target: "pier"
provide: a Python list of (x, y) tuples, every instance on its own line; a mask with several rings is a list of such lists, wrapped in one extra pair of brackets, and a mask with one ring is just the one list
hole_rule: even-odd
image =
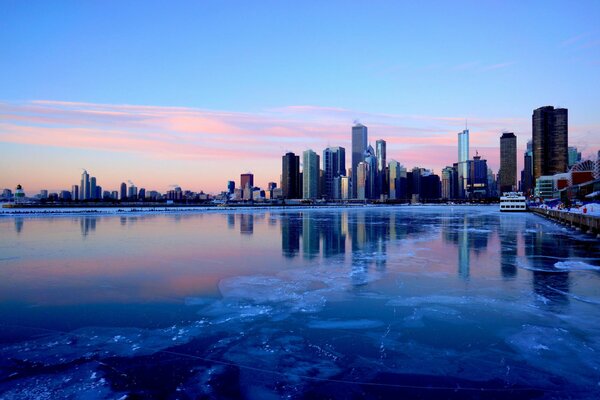
[(587, 214), (571, 213), (564, 211), (544, 209), (534, 208), (529, 208), (532, 212), (565, 225), (567, 225), (579, 230), (595, 235), (600, 239), (600, 216), (590, 215)]

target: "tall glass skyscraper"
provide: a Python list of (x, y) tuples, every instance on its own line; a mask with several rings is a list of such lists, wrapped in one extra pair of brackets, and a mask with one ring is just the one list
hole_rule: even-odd
[(90, 199), (90, 182), (89, 175), (85, 169), (82, 174), (81, 180), (80, 191), (80, 200), (85, 200)]
[(317, 199), (318, 197), (319, 182), (320, 176), (320, 157), (314, 151), (309, 149), (303, 152), (303, 199)]
[(352, 162), (351, 166), (352, 170), (352, 198), (357, 198), (358, 179), (357, 174), (357, 168), (359, 163), (365, 160), (365, 151), (367, 150), (368, 138), (368, 131), (367, 127), (359, 123), (358, 123), (352, 127)]
[(377, 173), (377, 190), (378, 194), (388, 194), (388, 190), (386, 165), (386, 141), (382, 139), (376, 140)]
[(566, 172), (568, 167), (568, 110), (563, 108), (555, 108), (552, 106), (544, 106), (533, 111), (532, 120), (533, 164), (533, 170), (534, 180), (537, 180), (540, 176), (549, 175)]
[(287, 199), (297, 199), (302, 197), (302, 187), (300, 181), (300, 164), (299, 157), (292, 152), (287, 152), (282, 158), (282, 183), (281, 181), (283, 197)]
[(345, 149), (342, 147), (329, 147), (323, 151), (324, 186), (323, 191), (323, 195), (328, 199), (333, 199), (338, 198), (334, 190), (334, 179), (346, 175), (345, 168)]
[(469, 169), (468, 163), (469, 157), (469, 131), (470, 130), (466, 129), (458, 133), (458, 192), (458, 198), (465, 198), (465, 191), (467, 187), (468, 183)]

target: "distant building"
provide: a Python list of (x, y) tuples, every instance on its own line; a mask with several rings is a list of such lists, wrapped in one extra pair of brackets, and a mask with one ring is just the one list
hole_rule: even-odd
[(533, 162), (532, 141), (527, 141), (527, 148), (524, 154), (524, 167), (521, 174), (521, 190), (527, 197), (533, 193)]
[(137, 199), (138, 195), (138, 188), (133, 184), (131, 184), (128, 189), (128, 199), (132, 201), (138, 200)]
[(469, 163), (468, 197), (471, 199), (480, 199), (489, 197), (488, 184), (488, 178), (487, 174), (488, 172), (487, 161), (476, 154)]
[(379, 199), (378, 183), (377, 164), (377, 159), (373, 147), (369, 145), (365, 154), (365, 161), (368, 165), (368, 173), (366, 185), (366, 191), (365, 195), (367, 199)]
[(469, 131), (470, 130), (466, 129), (458, 133), (458, 158), (457, 171), (458, 175), (457, 196), (459, 198), (466, 198), (466, 189), (468, 182), (469, 169), (468, 165), (469, 157)]
[(127, 200), (127, 187), (126, 183), (122, 182), (120, 186), (120, 200), (123, 201)]
[(502, 193), (515, 191), (517, 186), (517, 139), (513, 132), (506, 132), (502, 134), (500, 141), (500, 190)]
[[(345, 149), (342, 147), (328, 147), (323, 152), (323, 169), (324, 175), (323, 196), (328, 199), (339, 199), (339, 179), (341, 176), (345, 176), (346, 172), (345, 161)], [(334, 190), (334, 180), (338, 177), (338, 191)]]
[(86, 170), (84, 170), (81, 177), (80, 193), (80, 200), (88, 200), (90, 197), (90, 182), (89, 175)]
[(97, 182), (95, 177), (91, 177), (90, 180), (90, 199), (96, 199), (98, 198), (97, 193)]
[(229, 194), (233, 194), (235, 189), (235, 182), (233, 181), (228, 181), (227, 186), (227, 190)]
[(442, 185), (441, 191), (441, 195), (442, 199), (454, 199), (454, 185), (456, 185), (456, 182), (454, 182), (454, 168), (447, 166), (442, 171), (441, 185)]
[(352, 161), (351, 165), (352, 171), (352, 198), (357, 198), (358, 189), (357, 180), (357, 167), (360, 162), (364, 161), (365, 153), (367, 149), (368, 141), (368, 131), (367, 127), (359, 123), (358, 123), (352, 127)]
[(555, 108), (551, 106), (544, 106), (533, 111), (532, 122), (533, 168), (533, 176), (536, 181), (541, 176), (546, 176), (566, 172), (568, 168), (568, 110), (564, 108)]
[(347, 200), (351, 198), (351, 189), (350, 178), (347, 176), (342, 176), (338, 179), (340, 179), (340, 199), (345, 200)]
[(40, 196), (39, 194), (40, 199), (47, 199), (48, 197), (48, 190), (40, 190)]
[(581, 152), (578, 151), (577, 147), (568, 146), (568, 168), (570, 168), (574, 165), (581, 161)]
[(302, 187), (300, 179), (300, 162), (299, 157), (292, 152), (287, 152), (282, 158), (282, 174), (281, 181), (283, 198), (290, 199), (297, 199), (302, 197)]
[(72, 185), (71, 194), (71, 198), (74, 200), (78, 200), (80, 199), (79, 190), (79, 186), (77, 185)]
[(369, 165), (366, 161), (362, 161), (358, 163), (357, 168), (356, 175), (357, 199), (363, 200), (367, 199), (367, 193), (369, 169)]
[(377, 177), (376, 190), (378, 194), (383, 195), (388, 195), (387, 173), (386, 150), (386, 140), (380, 139), (376, 141), (376, 145), (375, 149), (376, 151), (377, 167)]
[(402, 168), (401, 164), (394, 160), (390, 160), (388, 168), (389, 170), (389, 184), (388, 189), (389, 199), (394, 200), (400, 199), (401, 197), (400, 189), (401, 169)]
[(320, 157), (314, 151), (309, 149), (303, 152), (303, 199), (317, 199), (319, 194), (320, 164)]
[(241, 189), (252, 188), (254, 187), (254, 175), (251, 173), (240, 174), (240, 187)]

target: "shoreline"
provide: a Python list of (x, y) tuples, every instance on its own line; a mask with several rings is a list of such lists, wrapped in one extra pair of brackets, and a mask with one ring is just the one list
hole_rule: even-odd
[(140, 207), (51, 207), (45, 208), (41, 207), (5, 208), (0, 209), (0, 217), (31, 216), (69, 216), (90, 215), (105, 216), (127, 214), (148, 214), (207, 213), (261, 211), (285, 211), (327, 209), (350, 209), (404, 207), (455, 207), (492, 206), (496, 204), (472, 204), (468, 203), (456, 204), (433, 203), (413, 204), (349, 204), (340, 205), (331, 204), (317, 205), (257, 205), (223, 206), (168, 206), (158, 207), (154, 206)]

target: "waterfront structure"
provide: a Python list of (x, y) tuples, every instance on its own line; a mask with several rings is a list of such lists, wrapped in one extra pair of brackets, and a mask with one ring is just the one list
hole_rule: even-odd
[(376, 144), (375, 151), (376, 149), (377, 167), (377, 193), (380, 195), (388, 195), (388, 190), (386, 165), (386, 141), (382, 139), (376, 140)]
[(345, 176), (345, 149), (342, 147), (328, 147), (323, 152), (323, 170), (324, 174), (323, 193), (324, 197), (328, 199), (339, 199), (340, 195), (334, 189), (334, 182), (337, 177), (339, 182), (340, 176)]
[(564, 108), (555, 108), (552, 106), (544, 106), (533, 111), (532, 120), (533, 169), (533, 176), (535, 180), (544, 175), (551, 175), (566, 172), (568, 167), (568, 110)]
[(469, 131), (470, 130), (466, 129), (458, 133), (458, 157), (457, 174), (458, 172), (457, 197), (460, 198), (466, 198), (466, 190), (468, 182), (468, 178), (469, 170), (468, 166), (469, 154)]
[(299, 157), (292, 152), (287, 152), (282, 158), (282, 173), (281, 182), (283, 194), (283, 197), (287, 199), (296, 199), (302, 197), (302, 185), (300, 179), (300, 162)]
[(357, 171), (357, 167), (360, 162), (364, 161), (365, 153), (367, 149), (368, 139), (368, 131), (367, 127), (357, 122), (352, 128), (352, 159), (351, 163), (352, 173), (352, 198), (357, 198), (358, 189), (357, 180), (358, 182)]
[(311, 199), (313, 200), (318, 198), (319, 183), (320, 175), (320, 157), (312, 150), (310, 149), (303, 152), (303, 199)]
[(517, 175), (517, 139), (513, 132), (504, 132), (500, 139), (500, 190), (502, 193), (507, 192), (512, 192), (516, 189)]
[(90, 197), (90, 182), (89, 175), (86, 170), (83, 170), (83, 172), (81, 178), (80, 191), (80, 195), (79, 199), (82, 200), (88, 200)]

